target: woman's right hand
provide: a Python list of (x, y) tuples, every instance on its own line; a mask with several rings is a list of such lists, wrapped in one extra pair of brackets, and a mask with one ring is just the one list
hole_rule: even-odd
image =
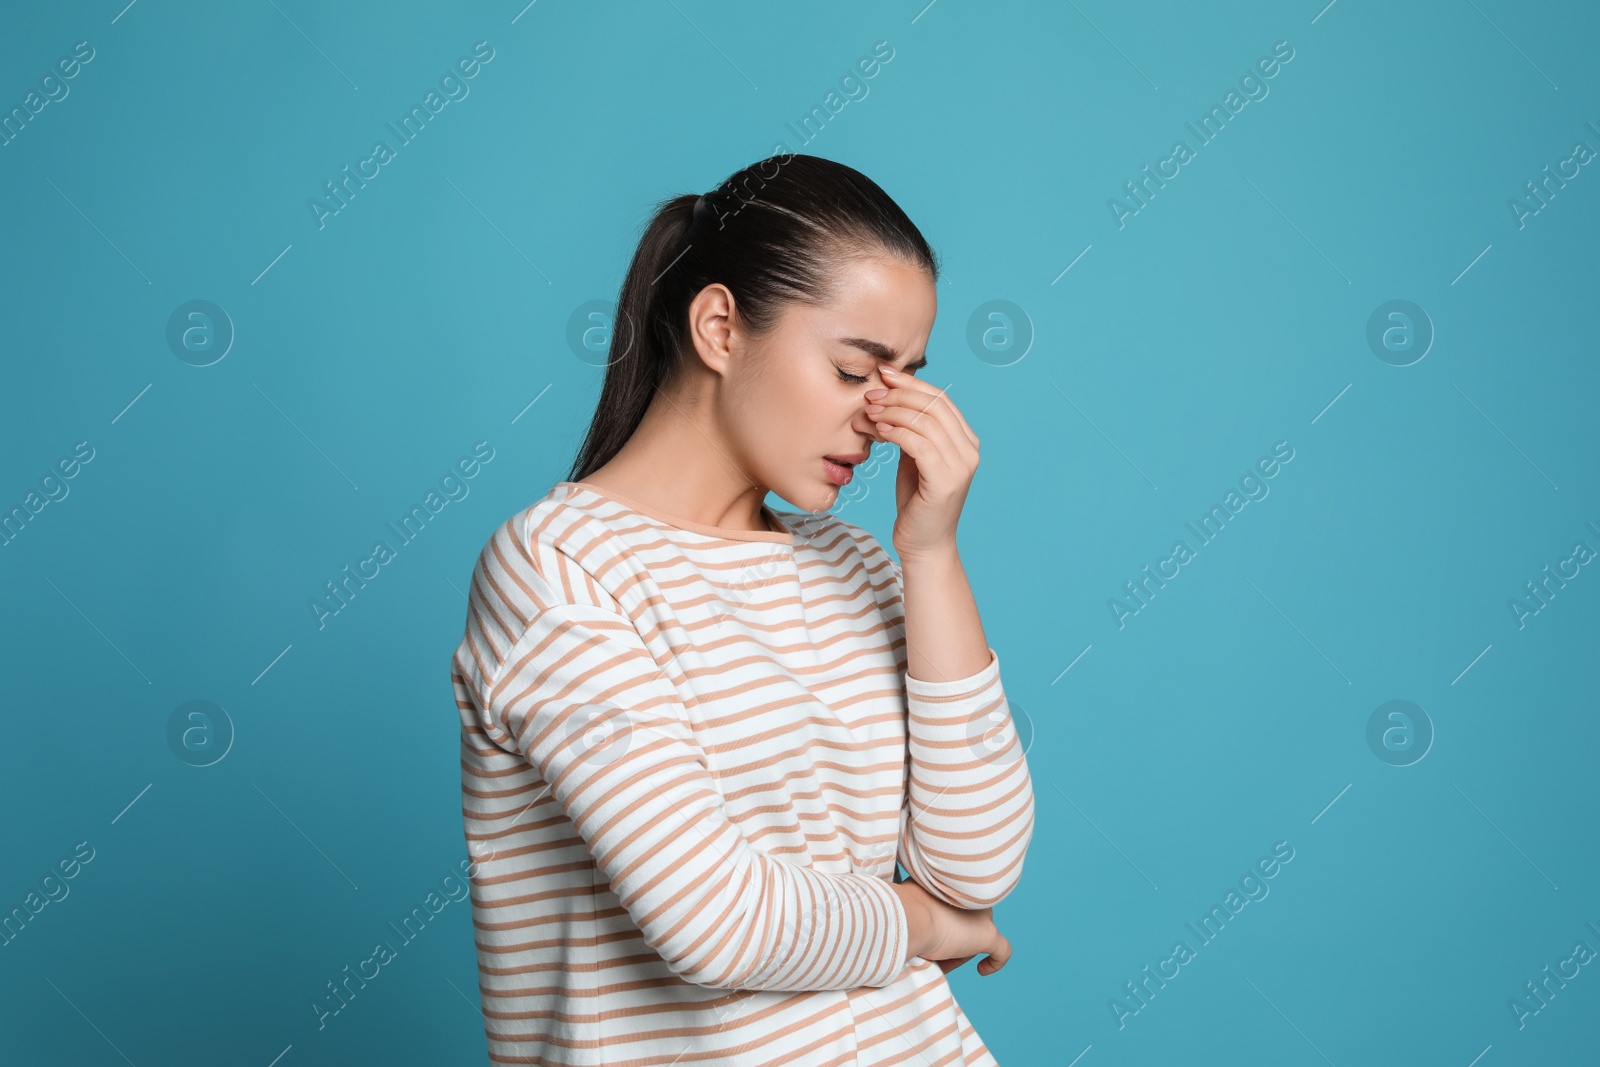
[(891, 883), (905, 909), (909, 932), (908, 959), (917, 956), (940, 963), (941, 969), (947, 973), (979, 954), (988, 954), (977, 967), (981, 975), (993, 974), (1006, 964), (1011, 954), (1011, 944), (998, 930), (993, 921), (992, 909), (970, 910), (954, 907), (933, 896), (914, 881)]

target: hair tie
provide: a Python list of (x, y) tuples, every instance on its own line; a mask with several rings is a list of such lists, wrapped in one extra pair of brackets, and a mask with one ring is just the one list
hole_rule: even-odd
[(699, 223), (702, 227), (714, 218), (715, 212), (706, 194), (701, 194), (697, 198), (693, 208), (693, 223)]

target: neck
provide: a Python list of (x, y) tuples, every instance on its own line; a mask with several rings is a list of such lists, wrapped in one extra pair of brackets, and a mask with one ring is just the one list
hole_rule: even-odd
[(735, 461), (733, 450), (717, 426), (705, 397), (668, 396), (658, 392), (637, 429), (615, 456), (583, 480), (613, 490), (673, 516), (701, 524), (747, 530), (772, 531), (761, 509), (768, 489), (753, 482)]

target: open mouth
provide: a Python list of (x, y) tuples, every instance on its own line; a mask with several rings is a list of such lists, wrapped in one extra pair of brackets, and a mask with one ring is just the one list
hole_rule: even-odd
[(853, 461), (823, 457), (824, 472), (831, 482), (839, 486), (849, 484), (853, 477), (853, 468), (855, 464)]

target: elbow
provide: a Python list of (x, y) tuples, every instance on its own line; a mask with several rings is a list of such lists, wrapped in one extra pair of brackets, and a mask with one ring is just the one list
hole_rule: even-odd
[(785, 980), (792, 978), (789, 955), (780, 955), (783, 946), (776, 944), (764, 946), (757, 943), (754, 925), (755, 909), (712, 929), (700, 930), (699, 935), (681, 938), (686, 944), (683, 950), (674, 954), (663, 953), (663, 958), (671, 971), (684, 982), (710, 989), (737, 991), (756, 991), (788, 989)]
[(987, 892), (979, 896), (981, 903), (976, 906), (980, 908), (991, 908), (997, 905), (1012, 893), (1020, 883), (1024, 868), (1027, 843), (1031, 836), (1031, 818), (1025, 835), (1022, 847), (1010, 865), (1001, 873), (1001, 877), (991, 884)]
[(709, 989), (745, 991), (780, 988), (787, 960), (775, 954), (781, 946), (761, 943), (769, 940), (757, 934), (758, 917), (769, 912), (756, 888), (761, 879), (733, 875), (720, 883), (720, 891), (715, 890), (688, 904), (693, 914), (687, 922), (677, 910), (653, 917), (640, 927), (648, 944), (659, 954), (670, 971), (684, 982)]
[(646, 932), (646, 940), (660, 956), (670, 971), (684, 982), (705, 988), (723, 990), (757, 990), (770, 988), (775, 968), (759, 953), (752, 951), (746, 922), (733, 921), (726, 925), (707, 927), (697, 924), (682, 925), (659, 941)]
[(708, 965), (715, 961), (696, 961), (663, 956), (667, 966), (680, 979), (688, 983), (705, 988), (727, 990), (743, 990), (757, 987), (746, 984), (752, 977), (747, 973), (730, 973), (724, 967)]
[(1024, 865), (1025, 852), (1018, 852), (1008, 866), (998, 871), (993, 878), (980, 882), (965, 883), (959, 886), (945, 886), (945, 891), (953, 905), (968, 910), (983, 910), (993, 908), (1009, 896), (1020, 883)]
[(806, 952), (807, 947), (821, 942), (816, 934), (805, 930), (764, 946), (755, 944), (750, 929), (737, 929), (720, 948), (694, 953), (689, 957), (662, 956), (670, 970), (683, 981), (706, 988), (730, 991), (807, 991), (854, 988), (859, 982), (830, 979), (841, 977), (822, 970), (814, 956)]
[(979, 902), (972, 906), (981, 909), (992, 908), (1009, 896), (1020, 883), (1024, 868), (1026, 852), (1031, 839), (1033, 824), (1031, 805), (1026, 822), (1019, 834), (1016, 848), (1006, 865), (997, 871), (996, 877), (980, 886), (974, 897)]
[(820, 905), (800, 884), (801, 870), (774, 860), (766, 866), (771, 879), (757, 878), (767, 892), (729, 901), (719, 918), (702, 924), (677, 924), (669, 943), (656, 948), (671, 971), (682, 981), (705, 988), (734, 991), (808, 991), (841, 990), (890, 984), (906, 966), (901, 950), (908, 935), (892, 890), (871, 888), (885, 882), (865, 876), (808, 876), (814, 884), (824, 879), (840, 883), (835, 886), (812, 884), (828, 902)]
[(769, 975), (762, 973), (758, 957), (730, 958), (728, 952), (710, 949), (702, 942), (698, 948), (686, 944), (681, 951), (671, 951), (672, 946), (653, 946), (670, 971), (684, 982), (706, 988), (724, 990), (752, 990), (768, 988)]
[[(920, 839), (914, 827), (902, 855), (902, 862), (923, 888), (948, 905), (967, 910), (981, 910), (994, 907), (1011, 894), (1020, 883), (1027, 849), (1031, 842), (1034, 824), (1034, 808), (1031, 793), (1027, 791), (1009, 823), (1014, 829), (1006, 839), (984, 855), (958, 854), (939, 851)], [(996, 834), (1005, 831), (1000, 827), (995, 827)]]
[(729, 965), (724, 957), (713, 954), (705, 958), (698, 957), (691, 959), (663, 956), (668, 968), (681, 980), (703, 988), (731, 991), (755, 991), (788, 990), (794, 987), (784, 984), (782, 968), (771, 966), (771, 961), (752, 956), (742, 964)]
[(997, 904), (1012, 892), (1021, 881), (1027, 851), (1030, 846), (1035, 823), (1035, 811), (1031, 787), (1026, 795), (1025, 803), (1021, 812), (1023, 820), (1022, 827), (1018, 834), (1018, 840), (1014, 858), (995, 885), (996, 892), (992, 896), (991, 902), (983, 906), (991, 907)]
[(977, 906), (983, 908), (993, 907), (1011, 894), (1021, 881), (1026, 853), (1031, 843), (1035, 822), (1035, 807), (1031, 779), (1027, 777), (1013, 824), (1019, 826), (1014, 838), (1006, 852), (1007, 862), (998, 872), (998, 876), (989, 884), (987, 892), (980, 895), (983, 902)]

